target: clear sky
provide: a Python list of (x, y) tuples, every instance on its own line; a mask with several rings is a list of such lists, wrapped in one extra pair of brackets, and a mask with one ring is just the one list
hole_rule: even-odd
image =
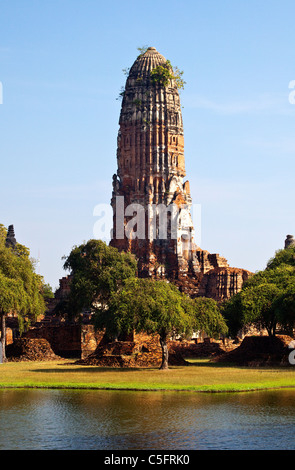
[(96, 205), (111, 202), (112, 176), (116, 171), (116, 149), (120, 103), (116, 98), (125, 79), (122, 69), (131, 66), (138, 54), (137, 47), (152, 46), (183, 71), (187, 83), (180, 96), (183, 110), (186, 168), (194, 204), (201, 204), (201, 247), (213, 253), (218, 253), (227, 258), (231, 266), (241, 267), (254, 271), (264, 268), (268, 259), (283, 245), (287, 234), (295, 234), (294, 205), (295, 105), (289, 102), (289, 83), (295, 79), (294, 40), (295, 0), (151, 0), (144, 2), (129, 0), (0, 0), (0, 79), (3, 91), (3, 102), (0, 106), (0, 153), (1, 159), (0, 222), (7, 226), (14, 223), (17, 240), (30, 248), (32, 257), (40, 259), (39, 273), (56, 289), (60, 277), (67, 274), (63, 269), (62, 257), (69, 254), (73, 246), (92, 238), (96, 217), (92, 214)]

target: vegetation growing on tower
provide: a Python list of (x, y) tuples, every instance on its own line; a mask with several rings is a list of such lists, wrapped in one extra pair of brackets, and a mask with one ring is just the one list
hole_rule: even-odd
[(172, 66), (170, 61), (168, 59), (165, 64), (157, 66), (151, 71), (151, 75), (152, 83), (155, 85), (159, 84), (161, 86), (166, 87), (170, 84), (170, 80), (174, 80), (178, 89), (183, 89), (186, 82), (183, 80), (182, 76), (184, 72), (179, 70), (177, 67)]
[[(159, 65), (154, 68), (150, 73), (151, 80), (153, 85), (159, 85), (166, 88), (173, 79), (178, 89), (178, 90), (183, 89), (186, 83), (183, 79), (183, 71), (179, 70), (178, 66), (172, 66), (171, 62), (168, 59), (163, 65)], [(137, 58), (138, 59), (144, 55), (148, 51), (149, 47), (145, 45), (146, 46), (138, 47), (137, 49), (140, 53)], [(116, 99), (119, 100), (123, 99), (125, 92), (125, 88), (122, 86), (120, 90), (119, 95)], [(128, 77), (130, 71), (130, 67), (122, 69), (125, 76)], [(141, 75), (136, 78), (136, 82), (139, 83), (144, 79)]]

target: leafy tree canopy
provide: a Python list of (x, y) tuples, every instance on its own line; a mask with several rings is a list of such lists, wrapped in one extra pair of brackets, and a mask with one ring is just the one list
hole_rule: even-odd
[(200, 331), (204, 331), (208, 336), (213, 337), (218, 337), (221, 335), (226, 335), (228, 331), (228, 327), (227, 326), (224, 318), (220, 312), (217, 302), (214, 299), (202, 297), (197, 297), (192, 301), (193, 314), (195, 321), (194, 330)]
[(125, 280), (136, 275), (137, 265), (135, 258), (130, 253), (119, 252), (116, 248), (109, 246), (100, 240), (89, 240), (88, 242), (74, 247), (69, 256), (65, 258), (64, 268), (71, 271), (71, 289), (69, 301), (69, 310), (76, 314), (80, 313), (84, 309), (90, 309), (94, 310), (100, 306), (104, 309), (108, 304), (111, 294), (117, 290)]
[(6, 277), (0, 270), (0, 309), (3, 314), (7, 314), (13, 311), (15, 312), (19, 312), (22, 310), (24, 303), (25, 293), (23, 284), (20, 279), (15, 279)]
[(50, 284), (47, 283), (42, 286), (42, 294), (44, 298), (46, 300), (54, 298), (54, 294), (52, 288)]
[(295, 326), (295, 284), (293, 281), (288, 287), (288, 288), (279, 295), (275, 302), (274, 309), (275, 307), (278, 317), (278, 321), (282, 327), (288, 331), (292, 332)]
[[(28, 249), (24, 250), (22, 247), (20, 251), (17, 245), (15, 250), (4, 247), (0, 248), (0, 272), (2, 279), (2, 285), (7, 284), (9, 294), (6, 294), (6, 301), (4, 295), (0, 301), (0, 308), (6, 315), (10, 310), (14, 310), (18, 313), (19, 317), (23, 319), (27, 317), (34, 319), (45, 311), (45, 306), (44, 299), (42, 295), (43, 278), (35, 273), (33, 264), (28, 255)], [(11, 297), (11, 303), (7, 302), (9, 297)]]
[(42, 294), (43, 278), (35, 273), (33, 261), (29, 257), (29, 250), (22, 245), (17, 244), (15, 248), (9, 248), (5, 247), (5, 239), (3, 240), (5, 233), (3, 226), (0, 226), (0, 306), (1, 328), (1, 340), (2, 355), (4, 362), (6, 359), (5, 349), (6, 343), (6, 316), (11, 313), (18, 314), (19, 328), (21, 334), (24, 330), (25, 324), (30, 324), (31, 320), (36, 320), (38, 316), (45, 312), (45, 302)]
[(162, 360), (161, 369), (166, 369), (168, 365), (168, 354), (167, 341), (169, 337), (177, 335), (188, 335), (197, 330), (205, 331), (209, 335), (226, 334), (227, 330), (225, 322), (220, 313), (216, 302), (212, 299), (200, 298), (193, 300), (184, 294), (173, 284), (162, 280), (140, 279), (128, 279), (121, 289), (111, 295), (108, 310), (102, 309), (97, 311), (95, 324), (97, 328), (106, 328), (108, 334), (114, 336), (135, 331), (139, 332), (143, 331), (149, 334), (158, 333), (162, 350)]
[(172, 284), (162, 280), (141, 279), (136, 278), (127, 280), (121, 289), (113, 293), (110, 300), (108, 312), (102, 319), (98, 314), (96, 325), (106, 326), (111, 334), (129, 333), (134, 330), (139, 331), (145, 331), (150, 334), (163, 332), (165, 334), (181, 333), (190, 330), (192, 326), (192, 320), (190, 314), (190, 307), (185, 296)]
[(291, 324), (295, 325), (295, 315), (292, 314), (292, 309), (286, 307), (292, 305), (292, 296), (295, 289), (295, 265), (294, 261), (295, 251), (294, 247), (283, 250), (279, 250), (273, 258), (269, 261), (265, 270), (258, 272), (247, 280), (244, 284), (242, 290), (222, 305), (222, 312), (227, 320), (231, 334), (236, 335), (239, 330), (246, 326), (253, 324), (260, 328), (266, 328), (269, 335), (275, 335), (278, 325), (291, 327)]
[(273, 269), (279, 266), (284, 265), (289, 265), (295, 267), (295, 247), (288, 247), (290, 248), (278, 250), (273, 258), (270, 259), (267, 264), (267, 269)]
[(0, 248), (4, 247), (5, 246), (5, 242), (7, 234), (7, 230), (5, 226), (2, 224), (0, 224)]
[(183, 333), (187, 333), (192, 330), (192, 318), (190, 314), (190, 304), (186, 296), (179, 291), (175, 286), (165, 281), (135, 278), (127, 280), (120, 290), (113, 293), (110, 300), (108, 311), (101, 310), (97, 312), (96, 321), (96, 326), (99, 328), (106, 327), (107, 333), (112, 335), (134, 331), (140, 332), (143, 331), (149, 334), (158, 333), (160, 338), (160, 342), (162, 349), (162, 360), (161, 369), (168, 369), (168, 353), (167, 340), (172, 334)]

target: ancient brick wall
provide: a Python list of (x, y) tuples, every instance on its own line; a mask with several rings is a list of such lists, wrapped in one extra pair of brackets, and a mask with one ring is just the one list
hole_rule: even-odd
[(38, 328), (33, 328), (24, 334), (23, 337), (30, 338), (42, 338), (46, 339), (49, 343), (52, 349), (56, 355), (64, 357), (80, 357), (81, 353), (81, 327), (77, 323), (72, 325), (46, 326)]
[(47, 325), (35, 328), (31, 328), (28, 332), (24, 333), (23, 338), (29, 338), (46, 339), (50, 345), (55, 354), (62, 357), (71, 357), (84, 358), (94, 352), (98, 346), (104, 342), (104, 331), (95, 331), (94, 326), (90, 325), (84, 325), (74, 324), (72, 325), (60, 324), (58, 325)]
[(104, 331), (95, 331), (94, 326), (90, 325), (82, 325), (81, 328), (81, 359), (85, 359), (87, 357), (95, 351), (99, 345), (103, 343), (104, 335)]
[(242, 269), (238, 268), (226, 267), (217, 267), (206, 272), (201, 278), (198, 290), (198, 296), (202, 296), (212, 298), (216, 300), (216, 301), (220, 301), (228, 299), (240, 291), (245, 281), (248, 279), (251, 274), (249, 271)]

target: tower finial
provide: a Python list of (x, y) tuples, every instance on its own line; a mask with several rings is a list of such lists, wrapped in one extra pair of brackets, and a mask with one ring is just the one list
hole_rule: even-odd
[(291, 247), (295, 247), (295, 240), (293, 235), (288, 235), (286, 236), (285, 245), (285, 249)]

